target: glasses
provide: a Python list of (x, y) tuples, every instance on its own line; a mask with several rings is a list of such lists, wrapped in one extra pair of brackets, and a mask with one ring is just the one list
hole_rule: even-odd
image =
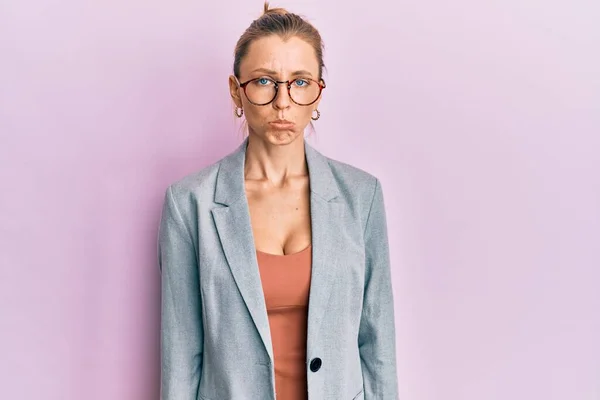
[(263, 106), (269, 104), (276, 98), (280, 84), (286, 84), (289, 97), (295, 104), (303, 106), (308, 106), (317, 101), (322, 91), (326, 86), (324, 81), (318, 82), (309, 78), (297, 78), (286, 81), (277, 81), (264, 77), (249, 80), (243, 83), (237, 81), (240, 87), (243, 88), (245, 94), (250, 103), (254, 105)]

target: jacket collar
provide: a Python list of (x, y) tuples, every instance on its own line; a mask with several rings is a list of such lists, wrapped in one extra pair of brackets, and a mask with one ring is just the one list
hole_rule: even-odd
[[(246, 154), (249, 139), (247, 136), (235, 151), (229, 154), (221, 161), (218, 173), (215, 194), (214, 202), (226, 205), (230, 205), (241, 199), (245, 194), (245, 184), (244, 169)], [(328, 202), (339, 195), (339, 190), (326, 157), (310, 145), (304, 140), (305, 157), (307, 162), (309, 173), (310, 191), (318, 195)]]

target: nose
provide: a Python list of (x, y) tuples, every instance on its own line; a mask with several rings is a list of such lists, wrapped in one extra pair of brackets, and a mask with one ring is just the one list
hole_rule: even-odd
[(273, 104), (275, 108), (280, 109), (285, 109), (291, 107), (291, 101), (288, 90), (288, 82), (278, 82), (277, 90)]

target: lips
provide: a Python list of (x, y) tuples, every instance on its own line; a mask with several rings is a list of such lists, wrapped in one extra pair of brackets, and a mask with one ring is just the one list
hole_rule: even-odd
[(293, 122), (285, 120), (276, 120), (269, 123), (273, 128), (280, 129), (288, 129), (293, 128), (295, 124)]

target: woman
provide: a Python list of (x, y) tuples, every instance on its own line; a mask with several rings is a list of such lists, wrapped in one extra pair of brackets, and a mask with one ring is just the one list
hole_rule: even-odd
[(321, 37), (314, 27), (298, 16), (281, 9), (269, 9), (266, 3), (264, 14), (252, 24), (240, 38), (235, 51), (234, 73), (228, 82), (238, 118), (245, 116), (249, 135), (235, 151), (214, 164), (171, 184), (166, 191), (159, 234), (158, 251), (162, 282), (161, 355), (163, 400), (271, 400), (334, 400), (341, 399), (392, 400), (397, 398), (394, 315), (385, 213), (381, 185), (375, 177), (355, 167), (327, 158), (304, 141), (304, 131), (310, 121), (319, 118), (318, 106), (325, 84), (322, 78), (323, 61)]

